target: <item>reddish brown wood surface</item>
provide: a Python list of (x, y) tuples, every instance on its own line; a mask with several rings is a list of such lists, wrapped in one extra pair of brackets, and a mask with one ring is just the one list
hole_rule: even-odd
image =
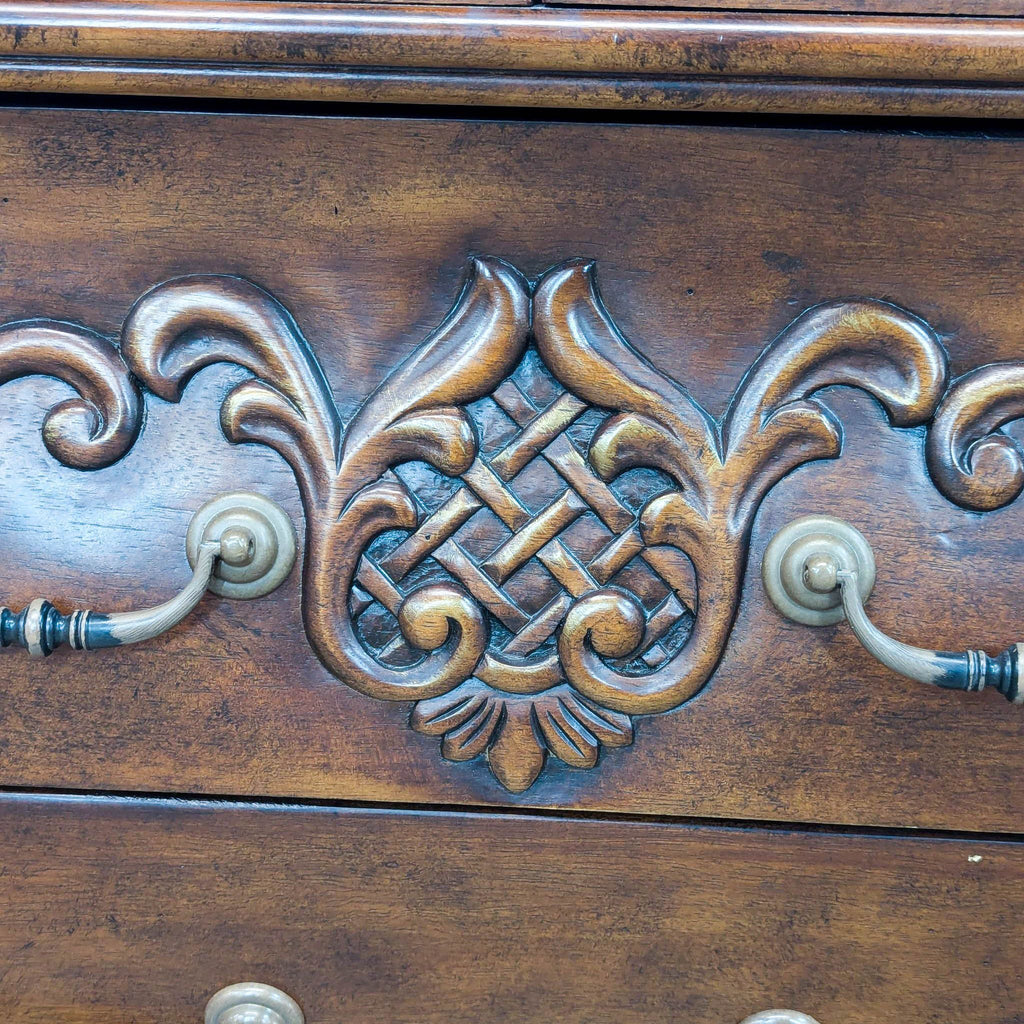
[(1020, 18), (927, 16), (931, 7), (912, 17), (846, 14), (648, 10), (275, 3), (258, 0), (168, 0), (109, 3), (11, 1), (0, 5), (0, 87), (6, 90), (233, 98), (629, 109), (635, 108), (789, 113), (1020, 117), (1023, 111), (1024, 29)]
[(683, 79), (648, 76), (584, 76), (459, 72), (379, 69), (308, 71), (263, 66), (256, 71), (219, 66), (196, 69), (168, 63), (136, 61), (31, 60), (0, 60), (0, 89), (13, 92), (260, 101), (379, 103), (407, 105), (568, 109), (683, 111), (717, 114), (768, 114), (898, 116), (953, 118), (1019, 118), (1024, 116), (1024, 89), (1014, 86), (935, 85), (782, 79), (758, 81), (700, 77)]
[(155, 1024), (199, 1020), (208, 997), (226, 983), (253, 979), (278, 986), (298, 999), (310, 1024), (380, 1021), (471, 1022), (486, 1020), (736, 1024), (749, 1013), (783, 1005), (841, 1024), (938, 1024), (961, 1019), (977, 1024), (1017, 1022), (1024, 986), (1016, 939), (1024, 906), (1024, 857), (1018, 844), (850, 837), (517, 817), (195, 806), (149, 801), (7, 798), (0, 802), (0, 868), (5, 885), (0, 930), (0, 1002), (11, 1024)]
[[(976, 16), (1021, 16), (1021, 6), (1013, 0), (692, 0), (686, 7), (696, 10), (717, 9), (766, 11), (770, 12), (793, 11), (847, 14), (855, 13), (909, 16), (921, 15)], [(621, 3), (613, 3), (609, 0), (565, 0), (564, 6), (586, 7), (592, 5), (600, 6), (669, 8), (679, 6), (660, 0), (627, 0)], [(461, 4), (465, 6), (493, 5), (498, 6), (526, 6), (529, 0), (475, 0), (474, 4)], [(442, 6), (455, 0), (408, 0), (414, 3), (435, 3)], [(355, 0), (320, 0), (329, 3), (357, 2)], [(559, 6), (559, 0), (546, 0), (549, 6)], [(401, 0), (376, 0), (381, 3), (397, 3)], [(266, 3), (280, 0), (259, 0)]]
[[(239, 274), (268, 289), (291, 310), (319, 360), (346, 423), (369, 392), (438, 325), (457, 292), (470, 253), (501, 255), (531, 275), (574, 255), (594, 258), (605, 304), (629, 340), (716, 416), (763, 346), (799, 313), (824, 299), (874, 297), (896, 302), (929, 320), (948, 349), (954, 375), (995, 359), (1018, 359), (1023, 235), (1003, 200), (1023, 185), (1019, 140), (768, 130), (11, 111), (2, 115), (1, 304), (5, 319), (51, 316), (115, 334), (137, 296), (159, 281), (195, 272)], [(774, 530), (799, 514), (826, 511), (853, 521), (875, 545), (880, 577), (869, 607), (878, 624), (901, 638), (939, 648), (979, 646), (994, 652), (1019, 639), (1024, 610), (1013, 567), (1020, 556), (1020, 504), (985, 515), (963, 511), (940, 494), (926, 471), (921, 430), (896, 430), (863, 393), (837, 392), (828, 399), (846, 430), (843, 457), (798, 469), (773, 490), (756, 518), (739, 610), (724, 657), (705, 690), (677, 711), (637, 719), (633, 746), (607, 752), (590, 772), (552, 761), (533, 789), (512, 799), (478, 760), (459, 765), (440, 759), (437, 739), (408, 729), (410, 706), (377, 701), (345, 687), (315, 658), (302, 628), (297, 576), (265, 600), (244, 604), (211, 598), (172, 634), (139, 648), (30, 661), (15, 650), (0, 654), (0, 780), (3, 784), (464, 803), (508, 802), (640, 812), (1021, 831), (1022, 720), (996, 693), (961, 697), (902, 680), (871, 661), (842, 626), (816, 630), (784, 622), (767, 603), (758, 577), (761, 551)], [(294, 483), (278, 457), (259, 447), (229, 445), (220, 434), (217, 409), (237, 371), (210, 369), (173, 406), (152, 397), (142, 437), (123, 462), (91, 474), (57, 466), (38, 437), (41, 411), (68, 392), (38, 378), (7, 385), (0, 394), (2, 595), (16, 609), (35, 596), (107, 610), (127, 609), (168, 597), (189, 577), (182, 543), (190, 513), (219, 490), (255, 486), (281, 501), (303, 523)]]
[[(789, 12), (793, 11), (838, 14), (881, 14), (905, 16), (925, 15), (968, 16), (1019, 16), (1023, 13), (1020, 4), (1014, 0), (692, 0), (685, 6), (700, 10), (744, 10)], [(564, 0), (567, 6), (622, 6), (644, 8), (664, 8), (670, 5), (661, 0), (631, 0), (627, 3), (614, 3), (610, 0)], [(561, 0), (548, 0), (556, 6)]]
[(175, 61), (332, 66), (626, 74), (640, 70), (645, 74), (925, 80), (1019, 84), (1024, 64), (1024, 25), (1016, 19), (878, 19), (756, 13), (721, 14), (680, 11), (479, 10), (472, 7), (431, 10), (367, 5), (268, 4), (249, 0), (210, 0), (200, 5), (181, 0), (149, 0), (111, 4), (74, 1), (42, 3), (15, 0), (0, 7), (0, 52), (5, 56), (86, 59), (146, 58)]

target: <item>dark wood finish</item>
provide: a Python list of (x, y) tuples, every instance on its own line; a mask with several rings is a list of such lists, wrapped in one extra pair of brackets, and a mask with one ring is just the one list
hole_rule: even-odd
[[(839, 515), (867, 534), (879, 564), (869, 617), (890, 634), (931, 648), (1000, 647), (1021, 636), (1024, 491), (1024, 230), (1014, 200), (1024, 185), (1021, 133), (957, 135), (471, 121), (471, 106), (994, 118), (1024, 117), (1024, 11), (1009, 0), (777, 0), (695, 0), (698, 9), (505, 2), (280, 3), (263, 0), (0, 2), (0, 90), (464, 106), (450, 121), (0, 109), (0, 599), (23, 612), (0, 606), (0, 647), (96, 647), (84, 606), (129, 610), (170, 598), (190, 576), (182, 544), (191, 514), (219, 491), (253, 488), (283, 502), (303, 537), (305, 556), (281, 589), (251, 603), (206, 596), (192, 618), (142, 646), (96, 653), (0, 651), (0, 1009), (6, 1022), (118, 1024), (198, 1020), (213, 991), (246, 978), (278, 985), (301, 1000), (310, 1023), (484, 1021), (726, 1024), (783, 1004), (830, 1024), (1020, 1024), (1024, 979), (1018, 947), (1024, 899), (1024, 721), (991, 690), (1016, 698), (1020, 647), (956, 661), (970, 695), (902, 680), (860, 648), (848, 624), (813, 629), (782, 619), (758, 575), (767, 539), (806, 512)], [(312, 798), (305, 806), (142, 796), (151, 792)], [(953, 837), (857, 832), (859, 825), (959, 830)], [(529, 814), (530, 807), (631, 813), (636, 819)], [(15, 792), (19, 788), (135, 791), (132, 798)], [(685, 815), (750, 820), (746, 827), (685, 823)]]
[(1015, 117), (1024, 115), (1024, 21), (1007, 18), (952, 18), (689, 11), (587, 10), (276, 3), (259, 0), (152, 0), (116, 3), (14, 1), (0, 4), (0, 89), (278, 99), (729, 111)]
[[(764, 345), (802, 311), (825, 299), (866, 296), (894, 301), (929, 320), (950, 353), (952, 375), (993, 360), (1017, 358), (1022, 232), (1000, 202), (1023, 184), (1019, 141), (815, 132), (437, 122), (363, 121), (41, 111), (3, 115), (3, 308), (8, 318), (54, 315), (116, 336), (135, 298), (155, 283), (195, 272), (242, 274), (286, 303), (324, 370), (340, 420), (349, 425), (364, 398), (442, 321), (472, 252), (501, 253), (531, 277), (574, 254), (595, 256), (605, 305), (627, 338), (716, 418)], [(1022, 831), (1021, 724), (997, 694), (960, 697), (901, 680), (873, 662), (843, 627), (814, 630), (784, 622), (765, 599), (758, 576), (761, 552), (773, 531), (797, 515), (826, 510), (858, 525), (876, 548), (881, 575), (869, 610), (881, 628), (937, 648), (1001, 648), (1018, 637), (1024, 610), (1012, 566), (1020, 551), (1020, 504), (979, 517), (944, 498), (927, 474), (920, 431), (892, 427), (871, 399), (837, 392), (826, 397), (846, 435), (841, 458), (796, 469), (776, 486), (755, 518), (736, 622), (711, 683), (677, 712), (636, 719), (633, 747), (604, 753), (596, 772), (577, 771), (555, 760), (519, 802), (630, 811)], [(8, 650), (2, 659), (0, 780), (8, 784), (469, 803), (511, 800), (479, 758), (463, 766), (438, 759), (436, 738), (404, 728), (412, 705), (377, 703), (340, 684), (309, 650), (295, 579), (266, 599), (245, 604), (208, 598), (189, 622), (139, 649), (33, 663)], [(143, 435), (121, 463), (91, 474), (48, 461), (36, 427), (42, 412), (68, 393), (53, 382), (17, 381), (2, 391), (3, 598), (14, 608), (37, 595), (119, 611), (171, 596), (189, 576), (181, 545), (190, 514), (218, 490), (253, 486), (282, 501), (301, 525), (303, 518), (291, 473), (274, 453), (222, 439), (216, 413), (237, 371), (206, 370), (175, 406), (151, 398)]]
[(1024, 416), (1024, 365), (1011, 362), (973, 369), (954, 383), (938, 408), (933, 428), (929, 431), (927, 453), (929, 467), (940, 488), (953, 500), (967, 509), (986, 511), (1002, 507), (1016, 499), (1024, 488), (1024, 453), (1001, 428)]
[[(685, 7), (700, 10), (743, 10), (789, 12), (810, 12), (830, 14), (884, 14), (905, 16), (942, 15), (963, 17), (974, 16), (1021, 16), (1022, 8), (1018, 0), (688, 0)], [(547, 0), (551, 5), (582, 6), (609, 6), (643, 8), (661, 8), (672, 6), (664, 0), (625, 0), (619, 3), (612, 0)]]
[(171, 64), (130, 60), (93, 62), (36, 60), (0, 60), (0, 91), (230, 100), (367, 103), (523, 108), (676, 111), (695, 111), (704, 114), (792, 114), (822, 116), (852, 115), (957, 118), (1024, 118), (1024, 88), (999, 86), (897, 84), (781, 79), (755, 81), (700, 78), (674, 79), (643, 76), (584, 76), (461, 72), (455, 73), (367, 68), (355, 72), (330, 69), (313, 73), (265, 66), (253, 71), (217, 66), (194, 70)]
[(739, 76), (908, 80), (1019, 84), (1024, 58), (1024, 24), (1014, 19), (891, 19), (763, 14), (722, 14), (678, 11), (622, 12), (453, 8), (404, 10), (377, 5), (333, 5), (227, 0), (139, 0), (110, 4), (71, 1), (47, 3), (12, 0), (0, 7), (0, 51), (4, 56), (85, 59), (136, 59), (253, 64), (621, 74)]
[[(58, 459), (67, 445), (78, 463), (83, 412), (89, 424), (130, 420), (137, 433), (137, 399), (127, 370), (154, 394), (176, 403), (201, 369), (220, 362), (242, 366), (253, 376), (228, 392), (221, 408), (221, 427), (232, 444), (257, 443), (276, 451), (295, 472), (307, 528), (303, 579), (304, 630), (324, 665), (346, 685), (380, 700), (415, 702), (412, 727), (443, 738), (442, 750), (453, 761), (486, 754), (489, 767), (508, 790), (520, 793), (535, 782), (549, 752), (574, 768), (593, 768), (602, 744), (622, 747), (633, 740), (632, 716), (669, 712), (698, 694), (720, 661), (738, 606), (752, 520), (768, 490), (800, 465), (841, 454), (841, 425), (812, 398), (822, 390), (842, 383), (862, 389), (880, 401), (894, 427), (918, 426), (934, 413), (947, 383), (946, 355), (935, 334), (915, 316), (881, 301), (823, 303), (796, 319), (762, 351), (718, 420), (625, 342), (597, 294), (593, 262), (570, 260), (547, 271), (533, 287), (510, 263), (476, 257), (462, 295), (442, 324), (377, 387), (345, 426), (316, 355), (275, 297), (237, 276), (193, 275), (157, 285), (134, 305), (121, 331), (103, 353), (106, 389), (77, 378), (80, 354), (68, 338), (87, 336), (58, 322), (34, 321), (0, 329), (0, 366), (11, 361), (19, 375), (48, 374), (71, 384), (80, 394), (71, 428), (61, 419), (65, 402), (45, 420), (44, 435)], [(62, 614), (42, 598), (20, 614), (0, 608), (0, 642), (47, 656), (64, 642), (81, 651), (118, 645), (84, 613)], [(987, 664), (991, 683), (1012, 700), (1016, 695), (1016, 649)], [(108, 427), (97, 439), (101, 463), (125, 454)], [(956, 662), (964, 684), (954, 688), (980, 690), (984, 677), (966, 671), (975, 661)], [(107, 408), (122, 390), (136, 398), (130, 414)]]
[(802, 834), (533, 818), (188, 805), (163, 801), (7, 798), (0, 801), (0, 868), (5, 884), (0, 930), (0, 1000), (8, 1021), (28, 1024), (152, 1024), (199, 1021), (206, 998), (224, 984), (250, 978), (279, 986), (300, 1001), (311, 1024), (372, 1021), (474, 1022), (508, 1020), (736, 1024), (748, 1013), (780, 1005), (801, 1009), (823, 1022), (890, 1024), (969, 1021), (973, 1024), (1004, 1024), (1018, 1020), (1024, 989), (1017, 939), (1024, 904), (1024, 852), (1019, 844)]

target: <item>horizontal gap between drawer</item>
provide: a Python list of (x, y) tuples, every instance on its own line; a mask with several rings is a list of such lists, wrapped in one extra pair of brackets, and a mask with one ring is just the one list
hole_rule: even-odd
[(80, 110), (164, 114), (340, 119), (484, 122), (533, 122), (632, 126), (707, 127), (847, 132), (975, 139), (1024, 138), (1024, 121), (982, 117), (874, 116), (851, 114), (811, 115), (807, 114), (702, 112), (694, 110), (664, 110), (532, 107), (444, 104), (413, 104), (230, 99), (110, 94), (0, 91), (0, 109)]
[(492, 818), (526, 818), (573, 821), (596, 821), (764, 832), (873, 838), (919, 839), (1024, 844), (1024, 834), (1013, 832), (982, 832), (891, 826), (873, 826), (795, 822), (772, 820), (663, 815), (518, 806), (356, 801), (337, 801), (305, 798), (103, 790), (7, 786), (0, 786), (0, 801), (7, 797), (47, 800), (81, 800), (95, 803), (161, 804), (200, 808), (314, 811), (348, 811), (385, 814), (393, 812), (443, 816), (459, 815)]

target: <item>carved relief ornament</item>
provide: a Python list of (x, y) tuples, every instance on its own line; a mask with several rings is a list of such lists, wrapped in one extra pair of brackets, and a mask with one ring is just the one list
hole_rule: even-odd
[(685, 388), (650, 364), (621, 335), (596, 293), (593, 264), (576, 259), (556, 267), (532, 284), (501, 259), (474, 259), (466, 286), (445, 321), (382, 382), (345, 426), (319, 363), (287, 310), (269, 293), (238, 277), (194, 276), (168, 281), (144, 295), (127, 316), (117, 345), (83, 328), (53, 321), (22, 322), (0, 327), (0, 383), (32, 373), (59, 377), (79, 394), (49, 411), (42, 426), (45, 445), (61, 463), (86, 470), (107, 466), (124, 456), (140, 432), (143, 389), (174, 403), (197, 371), (216, 362), (238, 364), (252, 375), (229, 391), (221, 407), (221, 426), (230, 442), (266, 444), (289, 463), (298, 484), (307, 524), (301, 602), (307, 636), (324, 665), (347, 685), (375, 699), (412, 702), (411, 726), (440, 739), (444, 757), (459, 761), (484, 755), (496, 779), (514, 793), (530, 787), (550, 754), (577, 768), (593, 767), (602, 748), (631, 744), (634, 718), (678, 708), (703, 688), (721, 657), (737, 610), (753, 517), (764, 495), (794, 467), (840, 455), (843, 431), (835, 416), (812, 396), (833, 384), (861, 388), (878, 399), (895, 428), (933, 422), (927, 440), (928, 466), (939, 489), (964, 508), (989, 509), (1011, 501), (1024, 487), (1022, 452), (998, 427), (1024, 413), (1024, 368), (1009, 364), (980, 368), (947, 388), (946, 356), (932, 329), (910, 313), (877, 300), (824, 304), (806, 311), (768, 345), (741, 381), (720, 421), (710, 416)]

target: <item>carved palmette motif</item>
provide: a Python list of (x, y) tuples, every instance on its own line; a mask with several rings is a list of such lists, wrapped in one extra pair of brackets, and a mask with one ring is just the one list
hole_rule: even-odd
[(799, 465), (840, 454), (843, 430), (833, 414), (812, 396), (833, 384), (862, 388), (879, 400), (895, 428), (933, 421), (926, 446), (930, 471), (943, 493), (966, 508), (989, 509), (1010, 501), (1024, 486), (1022, 453), (998, 427), (1024, 412), (1024, 372), (1019, 365), (985, 367), (947, 387), (946, 355), (930, 327), (911, 314), (883, 302), (855, 301), (818, 306), (804, 313), (766, 347), (739, 385), (722, 419), (713, 419), (686, 390), (643, 358), (619, 333), (597, 294), (592, 263), (563, 263), (532, 283), (501, 259), (477, 259), (461, 296), (444, 322), (379, 385), (346, 427), (318, 362), (287, 310), (266, 291), (233, 276), (193, 276), (163, 283), (142, 297), (127, 317), (117, 347), (85, 329), (43, 320), (0, 328), (0, 382), (34, 372), (63, 378), (80, 395), (50, 411), (43, 426), (47, 448), (60, 461), (86, 470), (112, 464), (131, 447), (142, 419), (138, 385), (173, 403), (199, 369), (218, 362), (238, 364), (252, 375), (227, 393), (220, 414), (229, 441), (265, 444), (287, 461), (298, 481), (307, 525), (301, 604), (308, 638), (325, 666), (347, 685), (375, 699), (412, 702), (411, 726), (440, 739), (445, 757), (462, 761), (485, 755), (496, 778), (512, 792), (529, 788), (550, 754), (577, 768), (593, 767), (602, 748), (631, 744), (634, 717), (678, 708), (703, 688), (721, 657), (736, 614), (753, 516), (768, 489)]

